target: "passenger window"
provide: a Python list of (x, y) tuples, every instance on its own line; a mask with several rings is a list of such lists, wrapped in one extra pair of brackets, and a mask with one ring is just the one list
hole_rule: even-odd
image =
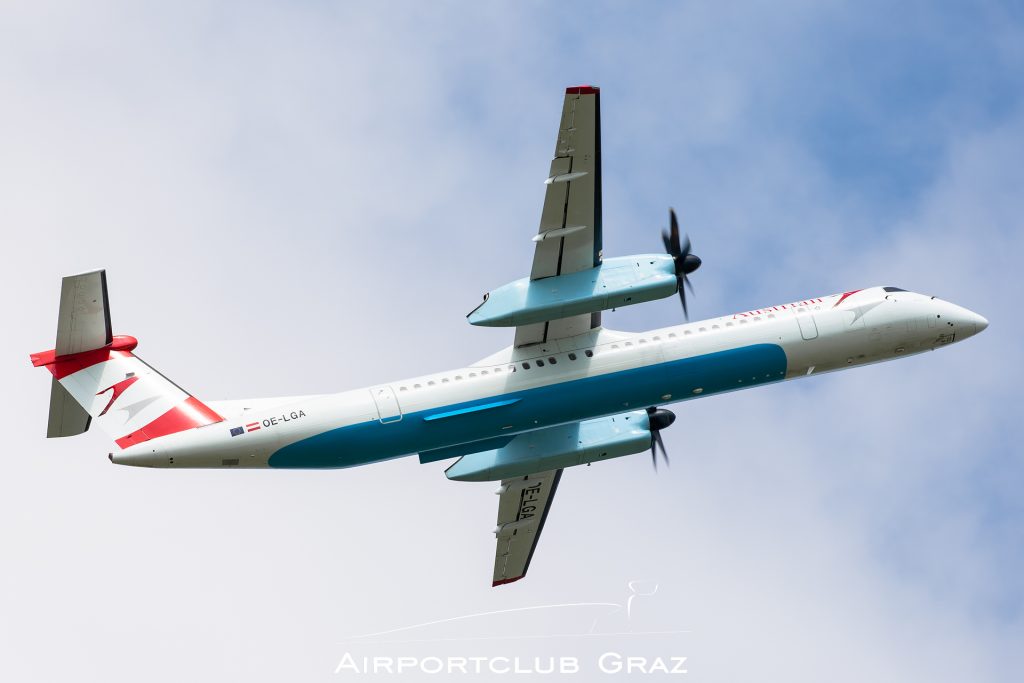
[(407, 388), (405, 386), (401, 386), (400, 388), (400, 392), (408, 391), (407, 390)]
[(712, 325), (712, 329), (716, 330), (720, 329), (720, 326), (716, 324), (714, 325)]
[(585, 350), (585, 355), (588, 357), (593, 357), (593, 351), (588, 349), (589, 350)]
[(474, 378), (476, 377), (476, 373), (471, 373), (473, 372), (469, 373), (469, 378)]
[(462, 376), (460, 375), (456, 375), (455, 378), (456, 381), (460, 381), (462, 378)]
[(450, 380), (446, 377), (444, 378), (442, 378), (441, 382), (444, 383), (448, 383), (449, 381)]
[(522, 365), (523, 369), (526, 370), (530, 369), (530, 364), (527, 362), (523, 362)]
[(544, 365), (544, 361), (540, 359), (539, 358), (536, 362), (537, 366), (539, 367), (543, 367)]
[(549, 357), (548, 360), (549, 363), (553, 365), (557, 363), (556, 359), (553, 357)]
[(435, 386), (436, 382), (432, 380), (427, 382), (428, 386)]
[(574, 361), (578, 358), (577, 357), (575, 353), (569, 353), (568, 356), (569, 360)]
[(669, 333), (669, 338), (676, 338), (677, 335), (674, 333)]
[(418, 384), (414, 384), (414, 389), (418, 389), (422, 388), (420, 384), (416, 383)]
[(689, 330), (685, 330), (684, 332), (684, 336), (690, 335), (693, 333)]
[(488, 371), (486, 370), (482, 370), (480, 374), (482, 375), (480, 376), (484, 376), (488, 375)]
[(625, 341), (625, 346), (628, 347), (629, 347), (633, 346), (632, 342), (627, 341), (626, 343)]

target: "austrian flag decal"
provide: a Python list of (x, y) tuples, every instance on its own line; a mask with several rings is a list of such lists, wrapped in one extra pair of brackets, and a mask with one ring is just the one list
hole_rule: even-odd
[(229, 430), (232, 437), (259, 430), (262, 428), (270, 428), (288, 422), (306, 417), (306, 413), (302, 410), (288, 412), (278, 416), (269, 417), (257, 422), (248, 423), (244, 426), (234, 427)]

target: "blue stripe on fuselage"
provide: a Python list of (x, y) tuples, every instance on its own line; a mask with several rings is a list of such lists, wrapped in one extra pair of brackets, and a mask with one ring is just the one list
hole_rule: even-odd
[[(454, 445), (692, 398), (694, 389), (700, 387), (702, 396), (783, 380), (787, 364), (785, 351), (777, 344), (758, 344), (749, 346), (548, 385), (407, 414), (399, 421), (384, 423), (374, 420), (331, 430), (285, 446), (269, 457), (269, 466), (277, 468), (337, 468), (354, 466)], [(507, 405), (477, 412), (474, 407), (508, 400)], [(437, 415), (439, 410), (454, 416), (439, 420), (424, 420), (426, 416)], [(671, 394), (671, 400), (662, 399), (665, 394)]]

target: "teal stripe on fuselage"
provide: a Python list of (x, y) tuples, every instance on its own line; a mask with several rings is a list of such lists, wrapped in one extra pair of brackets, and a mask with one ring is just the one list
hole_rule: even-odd
[(519, 402), (521, 398), (512, 398), (503, 400), (475, 405), (470, 405), (440, 412), (425, 414), (422, 419), (425, 421), (430, 421), (449, 418), (496, 408), (498, 408)]
[[(282, 447), (269, 458), (269, 466), (277, 468), (334, 468), (349, 467), (440, 448), (691, 398), (693, 389), (700, 387), (702, 396), (783, 380), (787, 365), (784, 349), (775, 344), (758, 344), (749, 346), (584, 378), (406, 414), (401, 420), (382, 424), (375, 420), (331, 430)], [(508, 400), (508, 405), (477, 412), (473, 407)], [(440, 412), (456, 414), (442, 420), (423, 420), (427, 415), (436, 415)], [(669, 402), (661, 398), (667, 393), (673, 395)]]

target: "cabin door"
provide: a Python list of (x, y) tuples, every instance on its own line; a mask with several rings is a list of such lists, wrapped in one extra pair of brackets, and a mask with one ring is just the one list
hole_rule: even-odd
[(800, 329), (801, 335), (804, 340), (810, 340), (818, 337), (818, 329), (813, 314), (809, 313), (803, 313), (801, 314), (797, 314), (797, 319)]
[(388, 423), (400, 421), (402, 418), (402, 413), (398, 402), (395, 393), (389, 385), (386, 385), (373, 388), (370, 391), (377, 409), (380, 423)]

